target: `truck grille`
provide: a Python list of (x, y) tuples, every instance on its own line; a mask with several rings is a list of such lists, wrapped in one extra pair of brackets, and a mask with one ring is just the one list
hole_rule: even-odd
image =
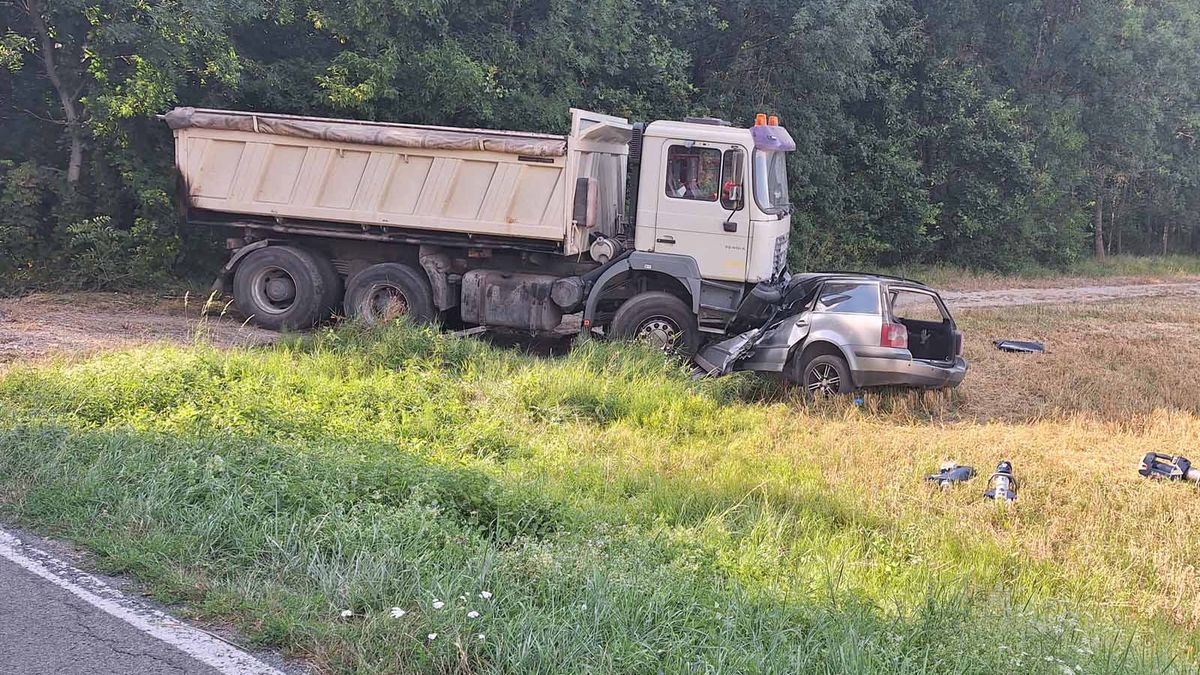
[(786, 262), (787, 254), (787, 247), (789, 239), (788, 234), (784, 234), (777, 237), (775, 241), (773, 260), (773, 274), (778, 274), (783, 268)]

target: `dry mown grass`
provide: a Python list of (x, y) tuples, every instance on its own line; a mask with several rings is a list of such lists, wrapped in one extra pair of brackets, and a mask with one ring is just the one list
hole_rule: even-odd
[[(965, 541), (990, 542), (1047, 565), (1046, 595), (1073, 599), (1085, 606), (1172, 622), (1190, 631), (1200, 626), (1200, 543), (1194, 535), (1200, 524), (1200, 490), (1190, 485), (1152, 482), (1136, 474), (1137, 463), (1148, 450), (1200, 458), (1200, 336), (1200, 307), (1191, 299), (1156, 298), (1078, 306), (1041, 306), (965, 311), (957, 318), (967, 334), (966, 354), (972, 367), (965, 384), (956, 392), (922, 393), (908, 392), (868, 395), (862, 410), (837, 406), (799, 417), (777, 433), (784, 439), (814, 434), (833, 459), (824, 475), (832, 490), (872, 513), (920, 528), (942, 529)], [(943, 495), (916, 487), (918, 479), (945, 459), (973, 465), (986, 476), (1001, 458), (1013, 461), (1023, 489), (1017, 507), (999, 514), (980, 498), (983, 480)], [(994, 349), (992, 339), (1038, 339), (1048, 344), (1046, 354), (1010, 354)]]
[(940, 289), (962, 291), (1022, 288), (1058, 288), (1080, 286), (1138, 284), (1200, 280), (1200, 256), (1111, 256), (1102, 262), (1089, 258), (1065, 269), (1036, 267), (1010, 274), (968, 269), (946, 265), (915, 265), (890, 268), (887, 273), (921, 280)]
[[(1151, 415), (1181, 411), (1193, 415), (1200, 411), (1200, 325), (1200, 305), (1192, 298), (1159, 297), (1077, 306), (1034, 306), (966, 311), (959, 319), (967, 336), (966, 353), (972, 368), (960, 394), (966, 399), (959, 412), (977, 419), (1032, 420), (1076, 415), (1121, 425), (1136, 424)], [(990, 342), (995, 339), (1034, 339), (1044, 341), (1048, 349), (1046, 354), (1010, 354), (995, 349)]]

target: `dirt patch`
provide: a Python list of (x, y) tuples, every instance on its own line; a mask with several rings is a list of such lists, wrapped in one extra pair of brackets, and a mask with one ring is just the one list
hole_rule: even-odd
[(962, 309), (1042, 304), (1087, 303), (1144, 297), (1167, 296), (1192, 297), (1200, 296), (1200, 281), (1191, 282), (1090, 285), (1050, 288), (1019, 288), (941, 292), (942, 297), (952, 309)]
[[(201, 341), (224, 347), (268, 344), (280, 338), (277, 333), (248, 325), (222, 305), (210, 307), (207, 316), (203, 311), (202, 302), (193, 297), (106, 293), (38, 294), (16, 298), (0, 298), (0, 363), (31, 359), (65, 353), (78, 354), (161, 341), (185, 344)], [(1191, 298), (1200, 296), (1200, 281), (1152, 283), (1066, 286), (1054, 288), (1016, 288), (942, 292), (944, 297), (953, 310), (1047, 304), (1078, 304), (1160, 296)]]
[(204, 316), (201, 304), (187, 297), (166, 298), (153, 296), (106, 293), (40, 294), (0, 299), (0, 363), (37, 358), (60, 353), (85, 353), (152, 342), (166, 341), (185, 344), (203, 340), (222, 347), (267, 344), (279, 338), (278, 334), (250, 326), (229, 315), (220, 316), (222, 307), (214, 307), (215, 315)]

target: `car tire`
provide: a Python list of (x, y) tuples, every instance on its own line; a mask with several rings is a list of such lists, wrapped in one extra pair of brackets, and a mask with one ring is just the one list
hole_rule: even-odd
[(310, 328), (329, 317), (336, 306), (340, 295), (340, 280), (329, 261), (311, 252), (291, 246), (269, 246), (248, 254), (239, 264), (234, 275), (233, 293), (237, 307), (257, 325), (272, 330), (302, 330)]
[(610, 325), (611, 334), (617, 339), (645, 341), (667, 352), (693, 356), (699, 348), (700, 336), (695, 316), (682, 300), (666, 292), (652, 291), (639, 294), (623, 303), (618, 309)]
[(348, 316), (371, 325), (377, 325), (403, 316), (416, 323), (431, 323), (436, 317), (431, 288), (424, 274), (407, 265), (398, 263), (379, 263), (366, 268), (351, 277), (347, 285), (345, 308)]
[(809, 399), (850, 393), (855, 390), (848, 365), (842, 357), (829, 354), (821, 354), (800, 365), (797, 375), (794, 379), (802, 388), (805, 397)]

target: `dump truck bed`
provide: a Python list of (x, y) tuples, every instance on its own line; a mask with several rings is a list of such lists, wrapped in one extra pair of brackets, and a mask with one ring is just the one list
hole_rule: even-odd
[(190, 207), (219, 213), (548, 240), (564, 242), (564, 253), (576, 248), (569, 221), (567, 185), (577, 171), (568, 171), (568, 137), (544, 134), (384, 123), (178, 107), (164, 117), (175, 134), (176, 163), (184, 181)]

